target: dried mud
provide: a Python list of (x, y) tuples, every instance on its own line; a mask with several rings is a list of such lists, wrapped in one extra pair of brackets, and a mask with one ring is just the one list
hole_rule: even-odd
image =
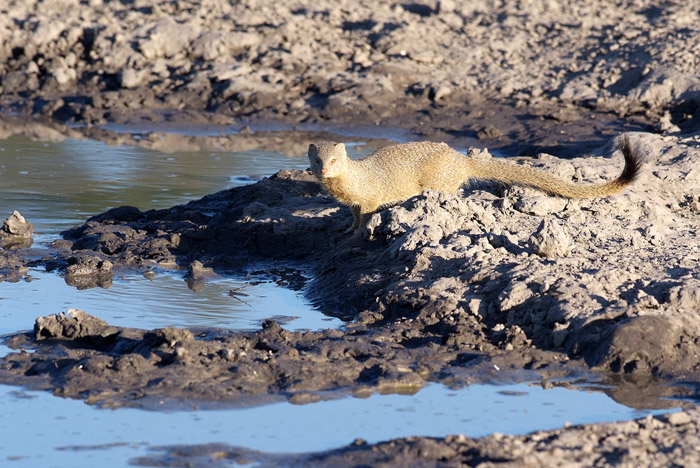
[[(662, 398), (684, 392), (656, 382), (697, 382), (700, 377), (700, 191), (698, 10), (688, 2), (576, 1), (564, 4), (460, 2), (316, 2), (313, 6), (294, 2), (81, 2), (9, 2), (0, 16), (0, 110), (15, 114), (0, 127), (3, 135), (22, 132), (41, 138), (90, 137), (157, 148), (213, 146), (228, 149), (264, 147), (301, 155), (310, 141), (332, 137), (327, 131), (366, 136), (391, 127), (392, 137), (441, 139), (469, 149), (471, 157), (494, 157), (481, 147), (539, 155), (517, 160), (578, 182), (598, 182), (615, 177), (623, 167), (615, 136), (625, 129), (647, 157), (641, 178), (621, 195), (603, 200), (568, 201), (544, 196), (532, 190), (479, 184), (457, 196), (428, 192), (376, 214), (365, 229), (351, 237), (341, 233), (350, 225), (350, 213), (324, 194), (308, 172), (283, 171), (256, 184), (225, 191), (165, 210), (113, 209), (67, 231), (43, 254), (7, 244), (0, 252), (0, 276), (16, 279), (29, 264), (60, 271), (76, 288), (109, 285), (114, 269), (188, 269), (189, 282), (206, 281), (209, 272), (240, 275), (290, 266), (313, 274), (305, 290), (322, 312), (352, 321), (342, 330), (291, 332), (268, 320), (260, 331), (123, 329), (79, 311), (39, 318), (33, 332), (10, 336), (6, 344), (18, 351), (0, 359), (0, 381), (43, 389), (104, 405), (150, 407), (153, 403), (246, 405), (281, 399), (303, 403), (350, 394), (415, 391), (429, 381), (458, 386), (481, 381), (559, 379), (584, 375), (617, 385), (607, 390), (614, 399), (637, 408), (668, 406)], [(132, 461), (138, 464), (256, 461), (262, 465), (543, 466), (660, 466), (697, 464), (698, 412), (690, 411), (623, 423), (588, 425), (521, 436), (410, 438), (368, 446), (361, 441), (336, 451), (285, 458), (224, 446), (170, 447), (163, 454)], [(138, 139), (108, 130), (109, 125), (176, 126), (185, 122), (201, 128), (235, 129), (235, 135), (194, 136), (144, 132)], [(271, 124), (287, 126), (285, 132), (267, 132)], [(554, 157), (585, 153), (590, 156), (568, 160)], [(27, 116), (54, 120), (25, 124)]]

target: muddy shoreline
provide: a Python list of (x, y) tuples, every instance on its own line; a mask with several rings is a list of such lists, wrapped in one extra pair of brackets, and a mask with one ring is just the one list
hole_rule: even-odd
[(190, 446), (154, 447), (154, 454), (133, 459), (132, 463), (139, 466), (158, 466), (172, 462), (198, 464), (207, 463), (207, 466), (229, 466), (233, 462), (255, 462), (258, 466), (267, 467), (307, 466), (312, 467), (338, 466), (415, 467), (462, 467), (467, 466), (494, 467), (549, 466), (589, 467), (595, 466), (695, 466), (700, 460), (696, 448), (699, 426), (697, 409), (690, 412), (679, 412), (656, 418), (650, 416), (626, 422), (575, 426), (552, 431), (540, 431), (521, 437), (500, 434), (474, 439), (459, 435), (450, 435), (443, 439), (419, 437), (399, 439), (372, 445), (359, 438), (343, 449), (311, 454), (272, 454), (218, 444)]
[(203, 119), (240, 128), (276, 122), (286, 125), (321, 125), (408, 129), (415, 137), (444, 140), (464, 147), (480, 139), (489, 147), (511, 153), (571, 155), (588, 150), (624, 130), (691, 130), (697, 127), (700, 90), (697, 69), (697, 37), (688, 26), (699, 13), (688, 2), (668, 1), (661, 8), (649, 0), (630, 6), (616, 1), (578, 2), (546, 6), (531, 0), (518, 6), (428, 1), (376, 4), (372, 2), (323, 2), (312, 5), (294, 2), (225, 3), (167, 2), (137, 6), (131, 3), (96, 2), (73, 9), (70, 0), (52, 3), (12, 1), (3, 9), (0, 111), (88, 125), (116, 122), (166, 120), (184, 111), (204, 111)]
[[(48, 251), (6, 241), (0, 251), (0, 276), (17, 281), (31, 265), (59, 271), (76, 288), (107, 285), (115, 269), (187, 269), (190, 281), (205, 281), (210, 271), (247, 275), (255, 263), (308, 268), (314, 279), (303, 287), (324, 313), (352, 321), (344, 330), (293, 333), (268, 320), (260, 331), (123, 329), (81, 312), (39, 318), (34, 331), (9, 337), (6, 344), (17, 351), (0, 359), (0, 382), (23, 385), (106, 406), (147, 406), (156, 399), (202, 403), (250, 404), (282, 399), (303, 403), (350, 394), (414, 391), (431, 381), (455, 386), (499, 380), (556, 380), (591, 374), (618, 384), (614, 398), (632, 407), (660, 407), (663, 397), (692, 397), (700, 375), (700, 241), (700, 79), (700, 12), (687, 2), (576, 2), (564, 5), (527, 1), (515, 7), (474, 2), (316, 2), (314, 6), (293, 2), (177, 2), (48, 2), (10, 2), (0, 14), (0, 91), (1, 135), (24, 133), (39, 139), (96, 138), (115, 144), (140, 144), (156, 149), (216, 147), (225, 149), (268, 148), (299, 156), (311, 141), (357, 136), (392, 139), (445, 140), (475, 157), (530, 154), (517, 160), (578, 182), (608, 181), (622, 169), (616, 139), (623, 130), (646, 150), (643, 177), (622, 195), (604, 200), (566, 202), (524, 189), (477, 184), (458, 196), (428, 192), (375, 215), (366, 229), (354, 236), (343, 236), (350, 214), (322, 192), (309, 173), (285, 170), (256, 184), (225, 191), (164, 210), (113, 209), (61, 234)], [(527, 463), (554, 466), (565, 456), (570, 466), (695, 464), (700, 416), (690, 406), (686, 413), (621, 423), (588, 425), (516, 437), (406, 439), (368, 446), (360, 442), (333, 452), (299, 456), (298, 463), (311, 466), (372, 464), (520, 466)], [(275, 467), (284, 463), (278, 457), (227, 447), (168, 447), (165, 455), (132, 461), (137, 464), (179, 463), (223, 453), (222, 463), (242, 457)], [(138, 138), (108, 127), (201, 127), (202, 135), (144, 130)], [(683, 391), (655, 380), (690, 383)]]

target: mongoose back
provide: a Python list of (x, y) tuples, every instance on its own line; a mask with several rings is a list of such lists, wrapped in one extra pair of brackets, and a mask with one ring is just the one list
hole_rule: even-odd
[(613, 195), (632, 182), (638, 175), (642, 162), (641, 152), (638, 147), (632, 147), (627, 136), (620, 137), (620, 148), (624, 156), (625, 164), (623, 171), (615, 180), (600, 184), (576, 184), (565, 181), (542, 170), (497, 160), (477, 160), (461, 154), (444, 143), (417, 142), (395, 145), (380, 149), (359, 160), (350, 160), (342, 143), (326, 142), (309, 145), (308, 155), (312, 171), (326, 190), (341, 203), (351, 207), (354, 219), (350, 231), (356, 230), (365, 225), (372, 213), (383, 207), (401, 202), (428, 189), (452, 193), (471, 180), (486, 180), (536, 188), (550, 195), (568, 198), (595, 198)]

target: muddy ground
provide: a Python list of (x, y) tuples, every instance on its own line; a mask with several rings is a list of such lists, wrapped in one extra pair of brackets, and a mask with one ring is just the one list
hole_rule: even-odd
[[(49, 139), (88, 136), (116, 143), (134, 143), (132, 136), (110, 132), (105, 124), (218, 126), (241, 131), (216, 138), (148, 133), (138, 143), (155, 147), (214, 144), (224, 148), (267, 147), (301, 155), (310, 141), (329, 138), (327, 131), (392, 138), (447, 140), (478, 158), (494, 157), (483, 146), (506, 153), (527, 152), (537, 157), (516, 159), (578, 182), (598, 182), (616, 177), (623, 165), (615, 137), (624, 129), (646, 157), (641, 179), (619, 196), (603, 200), (569, 201), (546, 197), (532, 190), (479, 183), (458, 196), (429, 192), (376, 214), (364, 230), (352, 236), (341, 234), (350, 225), (350, 212), (325, 195), (309, 173), (283, 171), (254, 185), (223, 191), (171, 209), (142, 212), (128, 206), (106, 212), (64, 233), (47, 252), (27, 250), (16, 235), (3, 235), (0, 275), (15, 279), (30, 264), (57, 270), (76, 288), (108, 285), (114, 270), (153, 271), (182, 268), (195, 285), (213, 272), (242, 275), (265, 269), (305, 290), (322, 312), (351, 321), (345, 330), (289, 332), (270, 320), (258, 331), (121, 329), (78, 311), (38, 319), (34, 331), (11, 336), (7, 344), (19, 351), (0, 359), (0, 382), (26, 385), (104, 405), (149, 407), (162, 399), (185, 405), (262, 403), (283, 398), (300, 404), (351, 393), (412, 392), (431, 381), (460, 386), (471, 382), (528, 379), (546, 382), (595, 375), (615, 400), (636, 408), (664, 407), (663, 397), (689, 395), (700, 378), (700, 215), (699, 10), (688, 2), (575, 1), (569, 2), (404, 2), (240, 2), (9, 2), (0, 16), (0, 109), (15, 115), (2, 134), (22, 132)], [(301, 464), (347, 466), (362, 464), (524, 466), (661, 466), (696, 464), (699, 414), (693, 409), (678, 415), (612, 424), (590, 425), (516, 437), (406, 439), (374, 445), (359, 442), (335, 452), (299, 456)], [(285, 463), (275, 457), (229, 447), (169, 447), (164, 455), (138, 461), (153, 464), (252, 458), (270, 466)], [(313, 274), (308, 285), (284, 274), (290, 266)], [(689, 383), (685, 388), (660, 385), (658, 380)], [(284, 124), (283, 134), (263, 130)], [(36, 124), (25, 118), (53, 119)], [(577, 153), (586, 158), (559, 159)]]
[(549, 2), (530, 0), (516, 2), (485, 1), (467, 2), (423, 0), (401, 2), (343, 1), (262, 1), (233, 3), (215, 0), (205, 2), (37, 0), (7, 0), (0, 8), (0, 108), (5, 112), (52, 117), (61, 121), (89, 124), (120, 121), (177, 119), (181, 110), (209, 111), (205, 120), (223, 122), (240, 128), (248, 123), (310, 126), (402, 128), (411, 130), (415, 136), (450, 141), (481, 139), (493, 148), (532, 153), (547, 151), (558, 155), (590, 149), (624, 129), (656, 128), (662, 131), (697, 128), (700, 85), (697, 29), (700, 14), (694, 3), (681, 0), (624, 2), (620, 0)]

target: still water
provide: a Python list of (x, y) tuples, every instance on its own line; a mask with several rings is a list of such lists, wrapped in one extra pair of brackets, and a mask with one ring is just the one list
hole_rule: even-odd
[[(127, 466), (131, 458), (145, 454), (160, 445), (222, 443), (271, 452), (301, 452), (333, 449), (350, 443), (358, 437), (371, 443), (403, 436), (442, 436), (461, 433), (474, 437), (496, 432), (517, 434), (560, 427), (564, 424), (628, 419), (649, 413), (622, 406), (602, 393), (514, 384), (505, 386), (477, 385), (457, 390), (431, 384), (413, 395), (374, 395), (366, 399), (346, 398), (298, 406), (280, 402), (255, 408), (190, 411), (150, 411), (126, 408), (111, 410), (92, 407), (80, 401), (59, 398), (47, 393), (0, 385), (0, 465), (12, 467), (55, 466)], [(37, 142), (19, 135), (0, 142), (0, 219), (9, 216), (14, 209), (20, 211), (35, 227), (35, 247), (47, 246), (62, 231), (112, 207), (129, 204), (142, 209), (163, 208), (188, 201), (216, 191), (251, 182), (282, 169), (305, 169), (308, 165), (305, 156), (288, 157), (273, 151), (177, 151), (163, 153), (137, 146), (111, 146), (99, 141), (71, 139), (51, 143)], [(288, 329), (313, 329), (343, 326), (341, 322), (312, 309), (301, 294), (270, 283), (248, 284), (240, 278), (220, 278), (196, 292), (189, 290), (179, 273), (162, 273), (150, 280), (138, 275), (117, 277), (110, 288), (79, 291), (66, 285), (61, 276), (31, 269), (26, 278), (16, 283), (0, 282), (0, 335), (30, 329), (37, 317), (78, 307), (115, 325), (148, 328), (170, 326), (189, 327), (212, 326), (236, 329), (257, 328), (263, 319), (282, 316)], [(228, 290), (244, 287), (244, 302), (228, 295)], [(362, 144), (350, 145), (355, 157), (369, 151)], [(0, 356), (11, 351), (0, 344)]]
[[(143, 210), (164, 208), (189, 201), (217, 191), (256, 181), (281, 169), (307, 169), (308, 161), (304, 155), (289, 157), (270, 151), (223, 152), (201, 151), (177, 151), (163, 153), (137, 146), (110, 146), (101, 141), (69, 139), (56, 143), (36, 142), (21, 135), (0, 142), (0, 220), (17, 210), (35, 226), (34, 247), (44, 246), (59, 237), (59, 233), (113, 207), (131, 205)], [(252, 285), (230, 278), (211, 282), (196, 292), (190, 291), (179, 274), (162, 274), (150, 280), (137, 275), (116, 279), (110, 288), (80, 291), (66, 285), (59, 276), (35, 270), (19, 284), (0, 283), (0, 334), (31, 328), (36, 317), (78, 307), (115, 325), (145, 328), (172, 326), (213, 326), (238, 329), (256, 329), (265, 318), (277, 317), (283, 321), (294, 319), (284, 325), (291, 329), (315, 329), (341, 326), (341, 322), (314, 311), (299, 293), (268, 283)], [(246, 294), (239, 299), (229, 296), (227, 292), (239, 288)]]
[(192, 200), (217, 191), (252, 182), (283, 169), (306, 169), (309, 163), (305, 156), (289, 157), (270, 151), (248, 151), (236, 153), (209, 151), (177, 151), (162, 153), (139, 146), (111, 146), (100, 141), (69, 139), (56, 143), (37, 142), (22, 136), (14, 136), (0, 142), (0, 216), (11, 214), (13, 208), (19, 211), (34, 225), (37, 242), (44, 242), (56, 239), (56, 234), (110, 208), (126, 205), (135, 206), (141, 210), (165, 208)]
[(9, 467), (61, 467), (128, 466), (128, 459), (148, 454), (159, 446), (221, 443), (275, 453), (298, 453), (327, 450), (344, 446), (359, 438), (374, 443), (397, 437), (418, 436), (443, 437), (451, 433), (476, 437), (494, 433), (524, 434), (535, 430), (559, 428), (572, 421), (580, 423), (628, 419), (648, 414), (623, 407), (603, 394), (554, 388), (548, 390), (525, 384), (502, 385), (476, 385), (454, 391), (440, 385), (430, 385), (413, 395), (374, 395), (368, 399), (346, 398), (299, 406), (286, 403), (277, 403), (255, 408), (211, 411), (161, 412), (122, 408), (115, 410), (96, 409), (76, 400), (60, 400), (48, 393), (31, 391), (0, 385), (0, 412), (4, 426), (13, 428), (0, 441), (0, 460), (11, 460), (1, 465)]

